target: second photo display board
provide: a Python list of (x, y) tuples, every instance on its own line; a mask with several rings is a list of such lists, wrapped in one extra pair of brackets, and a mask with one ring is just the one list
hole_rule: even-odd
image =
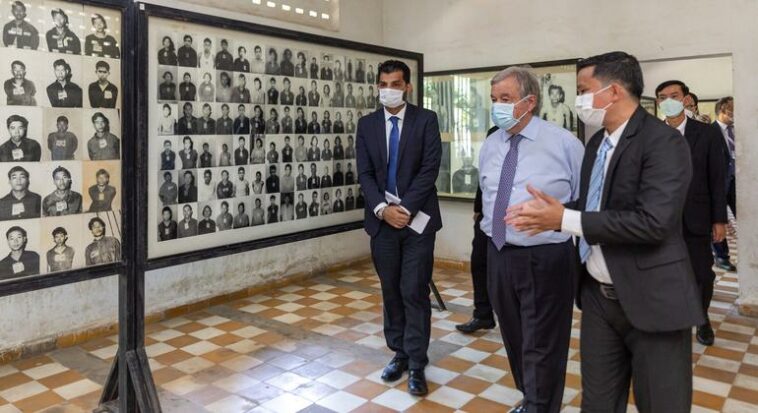
[[(250, 30), (230, 29), (196, 14), (186, 22), (151, 14), (147, 18), (148, 44), (147, 102), (148, 260), (363, 221), (364, 197), (358, 182), (355, 148), (358, 119), (378, 109), (377, 66), (387, 59), (403, 60), (411, 67), (413, 85), (420, 85), (421, 56), (406, 52), (404, 58), (382, 48), (286, 31), (277, 36), (279, 29), (250, 25)], [(418, 103), (416, 91), (408, 101)]]

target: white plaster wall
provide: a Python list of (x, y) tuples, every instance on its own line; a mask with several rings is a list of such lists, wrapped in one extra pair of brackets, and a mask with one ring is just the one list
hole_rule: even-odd
[[(146, 297), (148, 313), (202, 300), (301, 272), (317, 272), (331, 265), (364, 257), (369, 255), (368, 238), (362, 229), (346, 233), (308, 240), (296, 243), (158, 270), (146, 274)], [(118, 297), (118, 281), (115, 276), (101, 279), (7, 297), (0, 298), (0, 352), (17, 346), (43, 342), (60, 335), (112, 323), (117, 319)], [(155, 0), (153, 3), (269, 25), (375, 44), (382, 44), (382, 10), (380, 0), (351, 0), (342, 2), (342, 24), (338, 33), (250, 16), (243, 16), (224, 11), (186, 5), (179, 1)]]
[[(758, 178), (758, 163), (749, 161), (758, 157), (758, 78), (754, 75), (758, 64), (758, 50), (755, 46), (758, 28), (754, 21), (758, 13), (758, 2), (751, 0), (736, 0), (727, 2), (716, 0), (641, 0), (624, 2), (537, 0), (527, 2), (511, 0), (384, 0), (384, 40), (387, 46), (414, 50), (425, 54), (425, 70), (430, 71), (583, 57), (613, 50), (625, 50), (644, 60), (725, 54), (733, 55), (733, 85), (736, 104), (737, 168), (740, 242), (739, 247), (741, 303), (758, 304), (758, 237), (758, 211), (749, 207), (758, 204), (758, 191), (753, 184)], [(437, 251), (451, 257), (467, 256), (470, 245), (461, 241), (463, 237), (458, 224), (445, 220), (446, 227), (438, 236)], [(444, 218), (457, 217), (461, 205), (450, 202), (442, 202)]]

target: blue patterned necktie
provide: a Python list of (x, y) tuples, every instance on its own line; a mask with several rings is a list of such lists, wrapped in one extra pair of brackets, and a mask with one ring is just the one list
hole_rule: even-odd
[[(598, 211), (601, 199), (605, 172), (605, 164), (608, 151), (613, 148), (613, 144), (607, 136), (603, 142), (595, 160), (593, 167), (589, 186), (585, 211)], [(581, 262), (585, 263), (589, 257), (591, 250), (590, 246), (583, 236), (579, 243)]]
[(397, 195), (397, 176), (398, 160), (399, 140), (400, 140), (398, 123), (399, 119), (397, 116), (393, 116), (389, 118), (392, 123), (392, 128), (390, 134), (389, 145), (388, 168), (386, 186), (387, 191)]
[(727, 140), (729, 153), (730, 157), (728, 169), (728, 177), (731, 177), (735, 175), (735, 148), (736, 150), (735, 141), (735, 134), (734, 136), (733, 124), (726, 127), (728, 137)]
[(518, 163), (518, 147), (523, 137), (522, 135), (515, 135), (510, 138), (510, 147), (507, 153), (501, 170), (501, 174), (493, 212), (492, 236), (492, 240), (497, 249), (501, 250), (506, 243), (506, 234), (507, 226), (504, 220), (510, 201), (514, 179)]

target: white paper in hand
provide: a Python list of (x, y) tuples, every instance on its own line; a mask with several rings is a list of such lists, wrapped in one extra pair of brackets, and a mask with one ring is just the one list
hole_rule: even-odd
[[(409, 222), (408, 227), (419, 234), (423, 233), (430, 219), (430, 216), (422, 211), (418, 211), (415, 217)], [(385, 192), (385, 198), (388, 204), (393, 205), (401, 205), (401, 199), (395, 195), (386, 191)]]

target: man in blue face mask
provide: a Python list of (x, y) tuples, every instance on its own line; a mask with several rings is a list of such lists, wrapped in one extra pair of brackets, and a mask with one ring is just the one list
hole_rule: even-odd
[(714, 344), (714, 333), (707, 316), (707, 312), (713, 295), (713, 284), (715, 280), (715, 274), (712, 269), (713, 261), (711, 242), (717, 243), (725, 240), (727, 219), (726, 200), (726, 187), (727, 165), (724, 160), (727, 156), (727, 148), (717, 130), (704, 123), (688, 118), (683, 103), (684, 98), (689, 94), (689, 89), (682, 81), (670, 80), (660, 84), (656, 89), (656, 96), (660, 111), (666, 116), (665, 123), (678, 130), (689, 145), (692, 160), (693, 174), (684, 208), (683, 221), (683, 233), (699, 289), (707, 323), (698, 326), (696, 337), (701, 344), (709, 346)]
[(480, 186), (482, 193), (482, 219), (480, 227), (489, 238), (487, 257), (488, 288), (491, 304), (500, 322), (501, 331), (516, 386), (524, 395), (524, 400), (513, 412), (557, 412), (561, 409), (572, 317), (575, 272), (571, 235), (550, 231), (531, 237), (507, 227), (504, 220), (508, 206), (528, 200), (527, 183), (540, 188), (566, 203), (575, 200), (579, 193), (580, 167), (584, 152), (581, 142), (569, 132), (539, 118), (540, 88), (537, 78), (526, 68), (510, 67), (496, 74), (491, 81), (492, 121), (498, 128), (486, 140), (480, 152)]

